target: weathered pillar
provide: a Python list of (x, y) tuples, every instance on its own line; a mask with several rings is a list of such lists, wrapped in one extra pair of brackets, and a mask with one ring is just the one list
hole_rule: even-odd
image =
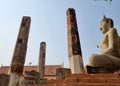
[(58, 80), (65, 79), (65, 75), (69, 73), (71, 73), (71, 69), (67, 68), (57, 68), (56, 71), (56, 79)]
[(18, 36), (16, 43), (16, 44), (13, 55), (9, 71), (10, 77), (10, 79), (9, 86), (18, 86), (18, 83), (20, 76), (23, 72), (23, 71), (25, 60), (27, 48), (27, 45), (29, 33), (30, 27), (31, 18), (26, 16), (25, 15), (22, 19), (22, 20), (19, 31)]
[(84, 73), (84, 69), (82, 55), (80, 43), (78, 30), (76, 18), (75, 10), (73, 8), (69, 8), (67, 11), (67, 20), (68, 34), (68, 50), (69, 62), (72, 73)]
[(38, 71), (40, 74), (40, 79), (44, 79), (45, 65), (45, 61), (46, 47), (46, 43), (45, 42), (41, 42), (40, 47), (39, 58), (38, 67)]

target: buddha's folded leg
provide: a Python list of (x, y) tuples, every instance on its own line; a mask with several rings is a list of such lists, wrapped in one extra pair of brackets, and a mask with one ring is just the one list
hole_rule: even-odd
[(120, 58), (115, 57), (110, 55), (104, 55), (92, 54), (90, 58), (89, 59), (89, 64), (88, 65), (97, 67), (98, 65), (98, 67), (111, 66), (119, 66), (120, 64)]

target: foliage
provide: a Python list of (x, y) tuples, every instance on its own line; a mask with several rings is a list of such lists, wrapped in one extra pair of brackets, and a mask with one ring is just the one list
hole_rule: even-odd
[[(103, 0), (110, 3), (113, 1), (111, 0)], [(101, 1), (99, 0), (94, 0), (97, 1)]]

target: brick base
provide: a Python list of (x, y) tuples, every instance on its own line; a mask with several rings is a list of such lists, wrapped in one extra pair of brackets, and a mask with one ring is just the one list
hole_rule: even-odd
[(47, 83), (46, 84), (38, 85), (26, 85), (29, 86), (120, 86), (120, 75), (118, 74), (66, 74), (66, 78), (62, 80), (51, 80), (47, 81)]

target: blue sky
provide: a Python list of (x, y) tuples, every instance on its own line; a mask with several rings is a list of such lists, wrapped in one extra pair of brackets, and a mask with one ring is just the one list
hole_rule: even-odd
[(100, 42), (103, 36), (99, 29), (100, 27), (100, 22), (102, 19), (104, 14), (108, 17), (112, 18), (113, 19), (115, 24), (115, 28), (117, 28), (119, 34), (120, 32), (120, 10), (119, 12), (120, 4), (119, 6), (120, 0), (113, 0), (111, 4), (107, 3), (102, 0), (97, 1), (91, 0), (0, 0), (0, 64), (3, 64), (3, 66), (8, 65), (10, 65), (17, 37), (22, 17), (23, 16), (30, 16), (32, 20), (31, 21), (30, 33), (29, 36), (27, 53), (26, 58), (25, 65), (29, 65), (29, 62), (32, 62), (32, 65), (36, 65), (38, 64), (38, 60), (40, 44), (43, 41), (45, 41), (47, 45), (46, 48), (46, 65), (56, 65), (63, 64), (64, 62), (65, 67), (69, 67), (68, 56), (67, 34), (66, 14), (66, 10), (69, 8), (73, 8), (76, 10), (76, 14), (79, 33), (81, 44), (82, 49), (83, 59), (85, 66), (88, 62), (88, 59), (92, 53), (100, 53), (100, 49), (96, 47)]

